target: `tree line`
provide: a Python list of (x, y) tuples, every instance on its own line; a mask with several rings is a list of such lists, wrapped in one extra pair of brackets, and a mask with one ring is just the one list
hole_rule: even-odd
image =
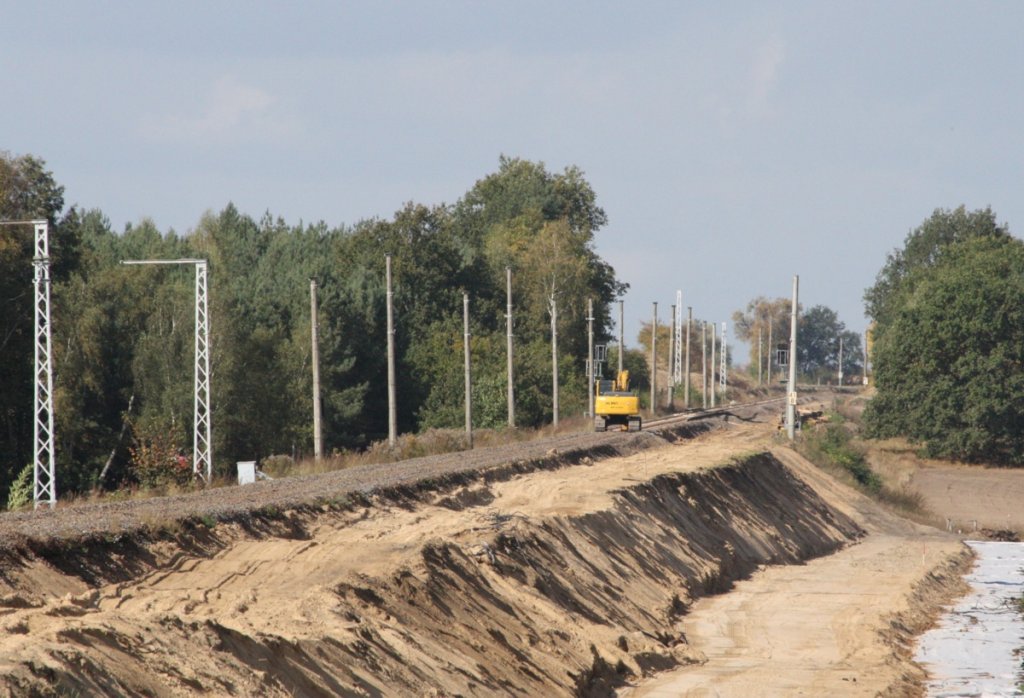
[(903, 247), (890, 253), (874, 284), (865, 291), (866, 312), (872, 319), (872, 356), (877, 394), (864, 413), (870, 435), (884, 438), (904, 435), (921, 446), (926, 455), (970, 462), (1020, 466), (1024, 460), (1024, 242), (1011, 236), (1007, 224), (998, 222), (991, 208), (969, 211), (962, 206), (954, 210), (939, 209), (906, 236)]
[[(798, 303), (798, 328), (797, 355), (798, 381), (829, 384), (837, 383), (841, 367), (845, 384), (861, 382), (865, 356), (860, 333), (848, 329), (833, 309), (823, 305), (816, 305), (806, 310)], [(732, 314), (736, 336), (749, 344), (749, 371), (752, 377), (763, 376), (765, 381), (772, 381), (781, 375), (777, 352), (780, 347), (788, 348), (791, 324), (792, 299), (757, 297), (749, 302), (744, 310), (737, 310)]]
[[(160, 464), (191, 448), (193, 387), (194, 273), (191, 267), (124, 267), (121, 259), (208, 259), (214, 468), (226, 472), (233, 461), (308, 451), (312, 442), (309, 279), (317, 280), (324, 440), (327, 452), (359, 449), (387, 436), (385, 254), (392, 255), (399, 431), (458, 426), (463, 420), (462, 293), (471, 294), (474, 422), (477, 427), (499, 427), (506, 421), (505, 268), (513, 269), (516, 420), (526, 427), (551, 420), (551, 308), (557, 305), (562, 410), (585, 409), (586, 299), (593, 298), (597, 340), (609, 339), (609, 307), (627, 288), (594, 249), (594, 233), (608, 221), (583, 173), (576, 166), (552, 173), (541, 163), (502, 156), (497, 171), (481, 178), (453, 205), (406, 204), (391, 217), (331, 227), (324, 223), (291, 225), (267, 213), (257, 220), (229, 205), (205, 216), (184, 236), (145, 220), (116, 233), (100, 209), (64, 208), (64, 191), (40, 158), (0, 154), (0, 220), (50, 220), (57, 469), (61, 492), (145, 482), (161, 474)], [(0, 227), (0, 351), (0, 494), (32, 460), (32, 227)]]

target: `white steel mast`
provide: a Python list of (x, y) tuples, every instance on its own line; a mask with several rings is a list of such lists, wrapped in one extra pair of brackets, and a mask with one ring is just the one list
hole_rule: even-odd
[(34, 225), (35, 241), (33, 264), (34, 270), (34, 384), (34, 486), (33, 493), (34, 505), (37, 509), (42, 502), (52, 508), (56, 506), (56, 481), (54, 447), (53, 381), (52, 370), (52, 343), (50, 301), (51, 287), (48, 241), (48, 222), (44, 220), (31, 221)]
[(210, 405), (210, 375), (209, 358), (210, 354), (208, 300), (208, 262), (204, 259), (180, 259), (176, 260), (122, 260), (121, 265), (193, 265), (196, 271), (195, 290), (195, 338), (194, 367), (194, 430), (193, 453), (193, 474), (209, 484), (212, 474), (212, 439)]

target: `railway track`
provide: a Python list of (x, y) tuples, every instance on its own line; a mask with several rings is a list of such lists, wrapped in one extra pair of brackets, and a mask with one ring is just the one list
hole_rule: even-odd
[(644, 422), (644, 429), (655, 429), (661, 427), (666, 427), (681, 423), (728, 413), (741, 409), (763, 406), (777, 403), (784, 404), (786, 399), (785, 395), (773, 398), (757, 401), (730, 404), (725, 406), (705, 409), (701, 408), (694, 408)]
[[(634, 448), (625, 432), (596, 433), (584, 431), (557, 435), (532, 441), (513, 443), (392, 462), (368, 464), (313, 475), (297, 476), (242, 486), (215, 487), (177, 495), (134, 500), (106, 501), (95, 503), (61, 502), (57, 509), (0, 513), (0, 551), (32, 540), (39, 541), (95, 537), (116, 539), (121, 535), (153, 527), (154, 523), (193, 520), (229, 519), (260, 511), (282, 511), (319, 502), (342, 502), (353, 496), (364, 496), (397, 488), (416, 489), (454, 477), (469, 477), (472, 472), (535, 461), (598, 449), (613, 450)], [(676, 425), (761, 406), (784, 402), (784, 396), (765, 400), (732, 404), (707, 410), (697, 409), (660, 417), (644, 424), (644, 431), (655, 431)], [(627, 434), (632, 438), (640, 436), (636, 432)]]

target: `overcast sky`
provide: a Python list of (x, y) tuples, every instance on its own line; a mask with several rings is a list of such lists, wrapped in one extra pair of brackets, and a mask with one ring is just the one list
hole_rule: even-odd
[(1024, 2), (556, 2), (382, 2), (24, 2), (1, 0), (0, 149), (44, 158), (72, 203), (103, 210), (116, 230), (150, 216), (161, 230), (189, 231), (207, 210), (219, 211), (230, 201), (256, 219), (267, 210), (291, 223), (324, 221), (332, 226), (392, 215), (405, 202), (452, 203), (497, 166), (500, 154), (542, 161), (554, 172), (573, 164), (583, 169), (610, 221), (597, 235), (598, 251), (632, 287), (625, 301), (630, 336), (657, 300), (663, 322), (679, 288), (699, 318), (721, 322), (756, 295), (789, 296), (793, 274), (801, 277), (801, 303), (833, 307), (851, 330), (864, 330), (862, 295), (892, 249), (936, 208), (992, 208), (1017, 236), (1024, 227), (1024, 39)]

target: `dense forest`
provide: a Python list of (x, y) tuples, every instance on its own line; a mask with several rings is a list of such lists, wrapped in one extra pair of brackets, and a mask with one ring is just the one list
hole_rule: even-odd
[[(148, 465), (191, 448), (193, 405), (194, 270), (190, 267), (125, 267), (121, 259), (208, 259), (214, 469), (227, 474), (235, 461), (311, 451), (312, 436), (310, 279), (317, 280), (324, 440), (327, 452), (361, 448), (387, 435), (385, 254), (393, 256), (399, 432), (463, 424), (462, 295), (471, 295), (474, 421), (482, 428), (506, 423), (506, 266), (513, 272), (516, 420), (520, 425), (539, 425), (551, 419), (551, 304), (557, 305), (563, 413), (585, 409), (586, 299), (594, 299), (596, 336), (608, 338), (610, 306), (627, 288), (594, 250), (594, 234), (607, 218), (579, 168), (550, 173), (542, 163), (502, 157), (497, 171), (478, 180), (462, 198), (450, 205), (407, 204), (392, 217), (330, 227), (324, 223), (291, 225), (267, 213), (257, 220), (228, 204), (220, 213), (207, 213), (187, 235), (161, 230), (148, 219), (115, 232), (101, 210), (65, 206), (63, 188), (37, 157), (0, 154), (0, 220), (49, 219), (51, 232), (56, 439), (59, 490), (64, 493), (145, 481)], [(32, 458), (32, 228), (28, 225), (0, 227), (0, 387), (0, 497)]]

